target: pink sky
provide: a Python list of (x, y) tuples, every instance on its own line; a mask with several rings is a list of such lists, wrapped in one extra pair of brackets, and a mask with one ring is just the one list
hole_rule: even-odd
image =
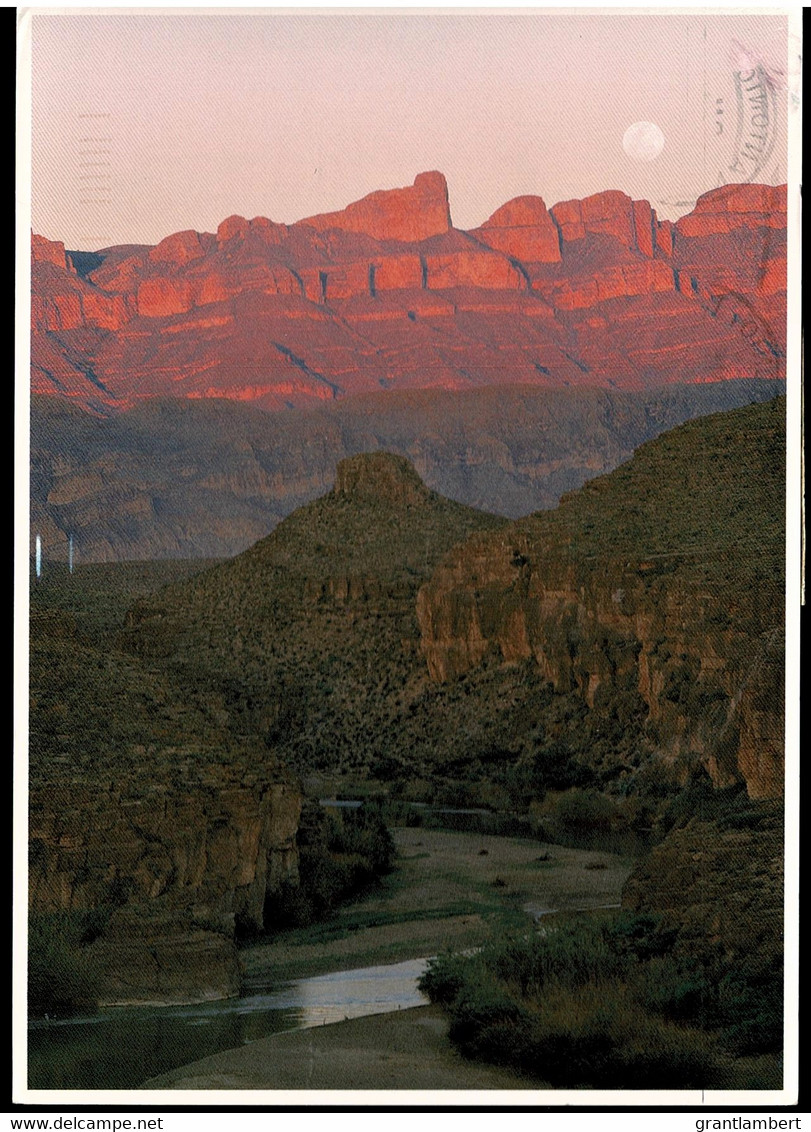
[[(784, 15), (633, 15), (479, 11), (443, 14), (418, 9), (393, 12), (239, 14), (212, 9), (205, 15), (149, 11), (123, 15), (109, 9), (101, 14), (33, 14), (33, 229), (74, 249), (130, 242), (155, 243), (170, 232), (188, 228), (212, 232), (228, 214), (263, 215), (284, 223), (341, 207), (375, 189), (410, 184), (419, 171), (439, 168), (448, 179), (453, 222), (460, 228), (476, 227), (511, 196), (538, 193), (549, 204), (613, 187), (652, 201), (661, 216), (678, 217), (704, 191), (741, 176), (728, 170), (734, 159), (737, 107), (733, 73), (745, 57), (763, 63), (777, 79), (769, 131), (774, 150), (755, 179), (772, 184), (786, 181), (786, 124), (791, 100), (782, 84), (789, 67)], [(631, 160), (621, 148), (625, 128), (639, 120), (655, 122), (666, 137), (662, 155), (648, 163)]]

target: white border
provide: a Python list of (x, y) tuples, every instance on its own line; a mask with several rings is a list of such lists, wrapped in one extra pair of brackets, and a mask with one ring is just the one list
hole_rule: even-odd
[[(578, 3), (552, 8), (529, 3), (500, 8), (451, 1), (435, 8), (415, 2), (386, 7), (360, 0), (351, 7), (303, 7), (292, 1), (269, 8), (259, 4), (228, 8), (200, 5), (181, 8), (147, 1), (138, 8), (115, 3), (93, 7), (69, 1), (57, 7), (33, 4), (18, 11), (16, 320), (15, 477), (15, 582), (14, 781), (13, 1037), (12, 1098), (17, 1104), (78, 1109), (88, 1105), (137, 1110), (138, 1106), (192, 1109), (213, 1106), (356, 1106), (359, 1110), (389, 1106), (575, 1106), (579, 1109), (613, 1105), (627, 1111), (644, 1106), (679, 1106), (698, 1114), (712, 1108), (747, 1104), (757, 1109), (796, 1104), (799, 1085), (798, 1045), (799, 915), (799, 616), (801, 585), (801, 380), (800, 236), (801, 232), (801, 107), (789, 122), (787, 410), (786, 788), (786, 868), (785, 927), (786, 1061), (782, 1091), (607, 1091), (587, 1090), (456, 1091), (382, 1090), (232, 1091), (28, 1090), (27, 1085), (27, 1028), (25, 1004), (27, 930), (28, 632), (29, 565), (30, 255), (31, 148), (31, 12), (60, 15), (114, 11), (118, 14), (209, 14), (269, 13), (289, 10), (338, 15), (362, 9), (390, 13), (418, 10), (421, 14), (466, 11), (499, 14), (531, 10), (563, 14), (568, 11), (596, 15), (705, 14), (788, 15), (790, 43), (802, 43), (801, 6), (675, 5), (635, 8), (608, 0), (598, 7)], [(239, 1120), (248, 1122), (254, 1114), (242, 1113)]]

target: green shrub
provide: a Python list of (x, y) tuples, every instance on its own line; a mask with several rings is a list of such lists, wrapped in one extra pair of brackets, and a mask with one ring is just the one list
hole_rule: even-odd
[(644, 1014), (620, 982), (595, 982), (577, 987), (550, 984), (542, 996), (519, 1002), (497, 984), (486, 980), (473, 985), (467, 984), (454, 995), (449, 1035), (465, 1055), (509, 1066), (519, 1073), (558, 1087), (593, 1087), (613, 1089), (650, 1088), (697, 1088), (710, 1084), (717, 1069), (711, 1040), (696, 1030), (686, 1030)]
[(607, 926), (606, 931), (612, 947), (621, 954), (629, 954), (640, 960), (645, 960), (668, 953), (676, 939), (677, 929), (673, 927), (665, 927), (661, 913), (635, 913), (624, 911), (617, 914)]
[(719, 1014), (722, 1025), (722, 1044), (734, 1056), (747, 1056), (781, 1051), (783, 1043), (783, 964), (777, 960), (770, 962), (765, 959), (742, 964), (725, 975), (719, 984)]
[(450, 1005), (460, 993), (471, 976), (471, 958), (449, 953), (430, 959), (426, 969), (418, 981), (419, 989), (435, 1004)]
[(29, 920), (28, 951), (28, 1012), (31, 1017), (64, 1017), (95, 1010), (98, 1002), (99, 984), (99, 973), (96, 965), (83, 943), (87, 938), (87, 927), (81, 914), (58, 914), (31, 916)]
[(550, 983), (575, 988), (599, 981), (622, 977), (626, 961), (612, 948), (605, 928), (597, 922), (577, 919), (548, 927), (543, 931), (490, 945), (482, 953), (486, 966), (495, 976), (516, 989), (524, 996), (539, 996)]
[(576, 787), (586, 787), (592, 784), (595, 776), (593, 768), (584, 762), (578, 761), (570, 743), (560, 739), (556, 739), (545, 743), (536, 750), (527, 784), (537, 796), (542, 798), (547, 790), (565, 790)]
[[(644, 1088), (699, 1088), (713, 1083), (719, 1070), (714, 1039), (697, 1029), (675, 1024), (674, 1019), (701, 1015), (709, 984), (701, 968), (695, 970), (657, 954), (672, 941), (659, 916), (625, 914), (612, 919), (576, 918), (549, 925), (542, 930), (495, 941), (473, 956), (445, 955), (431, 962), (420, 986), (433, 1002), (443, 1004), (450, 1014), (450, 1037), (465, 1055), (511, 1066), (516, 1072), (557, 1087)], [(727, 991), (731, 1001), (737, 992), (730, 986)]]
[(608, 798), (593, 791), (574, 789), (562, 795), (557, 801), (553, 815), (564, 829), (597, 831), (604, 832), (610, 830), (616, 808)]
[(394, 843), (378, 805), (364, 805), (357, 809), (326, 811), (321, 806), (305, 809), (299, 829), (299, 883), (287, 882), (266, 899), (263, 919), (267, 930), (275, 931), (288, 927), (306, 926), (325, 916), (343, 900), (357, 894), (391, 869), (395, 853)]
[(503, 1058), (503, 1050), (496, 1036), (506, 1026), (516, 1029), (525, 1029), (527, 1025), (525, 1013), (515, 1000), (491, 979), (480, 983), (465, 982), (454, 998), (449, 1035), (466, 1055), (500, 1062)]
[(711, 979), (698, 965), (685, 960), (679, 961), (670, 956), (654, 957), (646, 964), (639, 981), (638, 999), (646, 1009), (654, 1013), (676, 1021), (693, 1021), (701, 1025), (709, 1025), (716, 1012), (717, 990)]

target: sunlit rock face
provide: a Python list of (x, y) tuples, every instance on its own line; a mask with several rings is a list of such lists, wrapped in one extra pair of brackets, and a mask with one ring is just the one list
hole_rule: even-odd
[(564, 498), (556, 512), (533, 516), (495, 532), (475, 535), (448, 554), (418, 595), (417, 608), (424, 657), (434, 681), (452, 681), (492, 657), (508, 665), (532, 660), (558, 692), (578, 692), (591, 707), (601, 690), (634, 690), (646, 703), (649, 733), (660, 756), (672, 763), (703, 765), (717, 787), (744, 781), (751, 798), (777, 797), (783, 791), (783, 664), (785, 463), (782, 401), (777, 401), (691, 422), (640, 448), (631, 462)]
[(742, 378), (779, 379), (785, 375), (786, 187), (730, 186), (707, 193), (677, 224), (659, 220), (650, 205), (613, 190), (547, 207), (538, 195), (509, 200), (478, 228), (465, 233), (452, 225), (447, 186), (441, 172), (421, 173), (409, 187), (376, 191), (343, 209), (284, 225), (262, 217), (224, 219), (215, 234), (188, 230), (169, 235), (154, 247), (130, 245), (72, 254), (60, 243), (32, 236), (32, 386), (35, 391), (67, 397), (86, 408), (109, 412), (155, 396), (226, 397), (277, 409), (384, 389), (463, 388), (520, 383), (549, 388), (588, 386), (641, 389), (678, 381), (701, 382)]
[(426, 172), (417, 176), (410, 188), (376, 191), (341, 211), (317, 215), (298, 223), (321, 232), (337, 229), (342, 231), (365, 234), (382, 241), (417, 242), (448, 231), (451, 226), (447, 184), (443, 175), (438, 172)]

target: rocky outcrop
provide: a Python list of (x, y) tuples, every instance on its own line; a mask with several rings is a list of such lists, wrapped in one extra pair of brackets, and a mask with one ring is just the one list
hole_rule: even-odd
[(635, 690), (647, 705), (650, 730), (663, 758), (702, 761), (718, 787), (744, 780), (751, 797), (772, 797), (782, 792), (783, 768), (780, 628), (783, 615), (783, 543), (780, 517), (784, 489), (781, 410), (772, 403), (691, 423), (640, 449), (630, 464), (564, 498), (557, 512), (531, 518), (504, 530), (475, 536), (449, 554), (417, 597), (417, 611), (428, 670), (435, 681), (450, 681), (493, 656), (508, 664), (532, 660), (559, 692), (577, 691), (591, 707), (601, 689)]
[(451, 225), (447, 186), (444, 176), (437, 171), (419, 174), (410, 188), (376, 191), (341, 211), (317, 215), (298, 223), (320, 231), (332, 229), (365, 234), (379, 240), (394, 240), (406, 242), (417, 242), (448, 231)]
[(541, 198), (536, 196), (522, 196), (509, 201), (495, 212), (482, 227), (470, 233), (481, 242), (525, 263), (559, 263), (562, 259), (559, 231)]
[(628, 911), (661, 917), (661, 930), (670, 934), (673, 941), (669, 949), (677, 957), (721, 958), (728, 966), (740, 965), (774, 977), (781, 969), (783, 941), (784, 873), (783, 828), (778, 803), (762, 803), (758, 809), (721, 823), (695, 818), (684, 827), (675, 829), (636, 865), (623, 889), (622, 906)]
[(785, 228), (787, 207), (787, 186), (774, 186), (751, 184), (731, 184), (712, 190), (700, 197), (693, 211), (675, 223), (675, 231), (678, 238), (692, 238), (722, 234), (728, 235), (741, 229)]
[(429, 499), (430, 493), (409, 461), (401, 456), (387, 452), (364, 453), (341, 461), (337, 468), (333, 494), (356, 499), (368, 499), (390, 503), (399, 507), (418, 506)]
[(64, 243), (57, 241), (51, 241), (32, 232), (31, 243), (31, 250), (32, 264), (43, 263), (49, 263), (63, 270), (71, 270), (72, 266), (66, 255)]
[(737, 757), (738, 769), (746, 782), (749, 796), (756, 799), (781, 797), (784, 788), (785, 712), (785, 636), (779, 628), (765, 635), (760, 649), (756, 654), (736, 707), (737, 723), (739, 728)]
[(421, 174), (410, 187), (376, 192), (340, 210), (289, 224), (230, 216), (211, 234), (187, 230), (168, 236), (155, 247), (124, 246), (70, 255), (61, 244), (33, 236), (32, 377), (34, 391), (70, 397), (86, 407), (114, 411), (162, 394), (251, 400), (274, 410), (362, 392), (420, 387), (463, 388), (502, 383), (555, 387), (585, 385), (639, 389), (673, 382), (785, 376), (786, 187), (728, 186), (702, 196), (693, 212), (675, 224), (659, 220), (650, 205), (613, 190), (547, 207), (539, 196), (515, 197), (470, 233), (452, 227), (445, 178), (434, 172)]
[(32, 913), (105, 909), (111, 918), (93, 949), (103, 971), (102, 999), (109, 1002), (194, 1001), (236, 995), (239, 985), (234, 941), (235, 929), (260, 930), (264, 925), (265, 900), (286, 880), (297, 879), (296, 829), (302, 800), (292, 782), (273, 782), (255, 772), (234, 773), (232, 766), (213, 766), (199, 785), (123, 784), (120, 775), (114, 787), (63, 784), (33, 788), (30, 798), (29, 906)]

